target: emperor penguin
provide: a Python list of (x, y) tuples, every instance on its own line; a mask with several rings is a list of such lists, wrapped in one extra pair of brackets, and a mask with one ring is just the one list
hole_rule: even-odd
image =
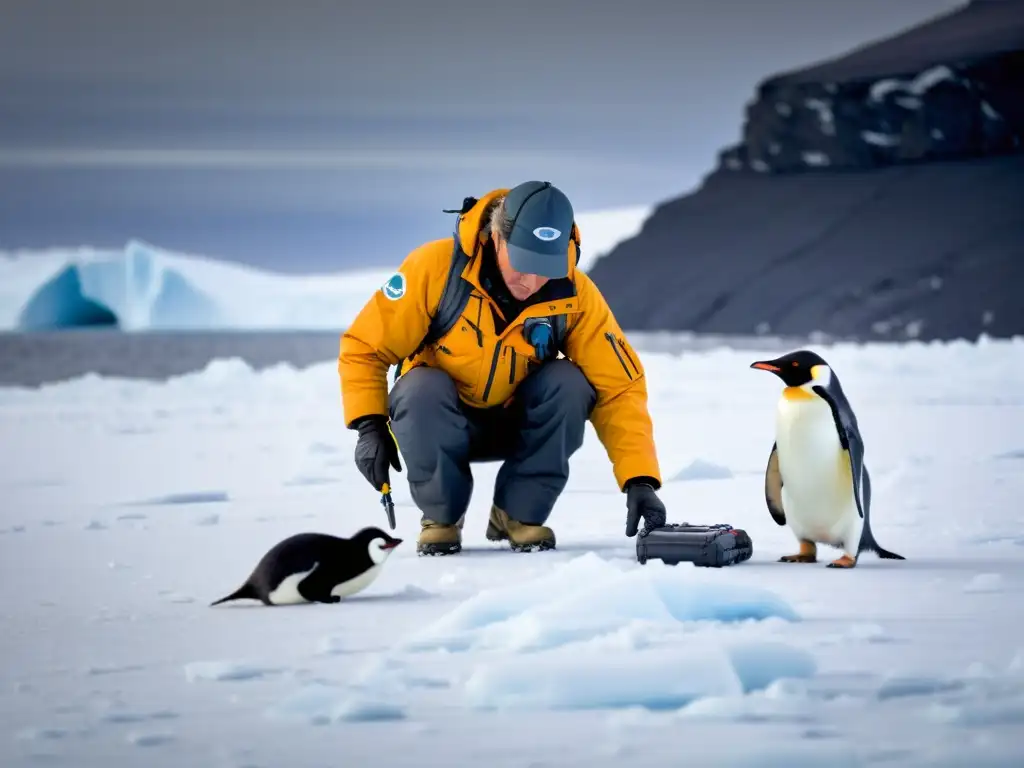
[(882, 558), (904, 560), (902, 556), (884, 549), (875, 541), (870, 524), (871, 484), (864, 458), (865, 448), (856, 417), (835, 373), (822, 357), (810, 350), (799, 350), (774, 359), (756, 361), (749, 367), (775, 373), (785, 385), (777, 404), (775, 424), (775, 441), (770, 452), (765, 473), (765, 499), (770, 514), (779, 526), (788, 525), (800, 544), (799, 553), (781, 557), (779, 561), (790, 563), (814, 563), (817, 559), (817, 544), (825, 544), (841, 549), (842, 555), (828, 565), (834, 568), (855, 568), (861, 551), (870, 550)]
[(322, 533), (299, 533), (282, 540), (267, 551), (246, 580), (236, 591), (215, 601), (212, 605), (240, 599), (258, 600), (267, 606), (310, 603), (336, 603), (367, 588), (381, 572), (385, 562), (402, 540), (392, 537), (378, 527), (366, 527), (347, 539)]

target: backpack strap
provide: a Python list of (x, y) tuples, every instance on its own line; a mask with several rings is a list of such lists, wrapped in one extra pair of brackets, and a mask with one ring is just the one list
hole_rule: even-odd
[[(407, 359), (412, 359), (422, 352), (425, 348), (441, 339), (455, 326), (468, 302), (473, 290), (472, 284), (462, 278), (461, 274), (470, 259), (461, 246), (457, 229), (453, 234), (453, 247), (448, 272), (438, 305), (429, 322), (427, 332), (419, 344)], [(393, 380), (397, 381), (402, 368), (402, 361), (395, 369)]]
[(444, 337), (458, 321), (473, 291), (473, 285), (460, 276), (469, 260), (469, 256), (462, 250), (457, 230), (453, 235), (453, 249), (446, 281), (435, 313), (430, 320), (427, 333), (412, 356), (419, 354), (423, 349)]

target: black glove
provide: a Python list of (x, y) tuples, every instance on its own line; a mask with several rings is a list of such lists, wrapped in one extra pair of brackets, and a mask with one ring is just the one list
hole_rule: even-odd
[(658, 497), (655, 489), (656, 481), (651, 478), (632, 478), (626, 483), (627, 505), (626, 535), (633, 538), (638, 532), (639, 522), (643, 517), (645, 529), (649, 530), (666, 525), (666, 507)]
[(377, 414), (360, 419), (356, 425), (359, 435), (355, 451), (355, 462), (359, 470), (376, 490), (381, 491), (386, 482), (390, 487), (389, 464), (397, 471), (402, 471), (397, 444), (389, 430), (386, 418)]

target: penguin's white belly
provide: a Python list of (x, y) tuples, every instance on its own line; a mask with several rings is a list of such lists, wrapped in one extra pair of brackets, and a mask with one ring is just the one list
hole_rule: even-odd
[(268, 594), (269, 601), (275, 605), (294, 605), (308, 602), (298, 590), (298, 585), (320, 565), (316, 563), (307, 571), (294, 573), (284, 578), (273, 591)]
[(851, 513), (857, 517), (848, 458), (840, 443), (828, 404), (819, 398), (811, 400), (780, 400), (776, 431), (779, 467), (783, 482), (782, 499), (788, 524), (796, 536), (810, 541), (832, 543), (842, 538), (851, 524)]
[(348, 581), (337, 584), (331, 591), (332, 595), (343, 599), (352, 596), (368, 587), (377, 577), (381, 573), (383, 563), (379, 563), (374, 565), (359, 575)]
[[(289, 605), (300, 604), (308, 602), (298, 590), (298, 585), (318, 567), (318, 563), (307, 571), (291, 574), (284, 579), (280, 583), (268, 596), (270, 601), (276, 605)], [(378, 563), (352, 579), (335, 585), (331, 590), (331, 594), (343, 599), (361, 592), (376, 580), (382, 569), (382, 563)]]

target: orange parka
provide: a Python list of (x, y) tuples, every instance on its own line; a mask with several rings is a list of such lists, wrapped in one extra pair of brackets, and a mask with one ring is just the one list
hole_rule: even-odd
[[(439, 302), (452, 258), (452, 237), (428, 242), (409, 253), (398, 269), (403, 278), (390, 281), (371, 297), (341, 337), (338, 365), (346, 426), (365, 415), (388, 415), (388, 368), (397, 365), (403, 373), (420, 364), (440, 369), (452, 376), (462, 401), (477, 408), (505, 405), (514, 395), (517, 387), (539, 361), (522, 332), (527, 318), (567, 314), (564, 354), (580, 368), (598, 394), (590, 419), (611, 461), (619, 489), (632, 477), (649, 476), (661, 483), (643, 365), (623, 333), (600, 291), (584, 272), (575, 269), (575, 246), (571, 243), (567, 257), (573, 289), (564, 297), (529, 305), (499, 333), (491, 313), (501, 311), (479, 284), (480, 250), (490, 235), (480, 222), (489, 204), (509, 191), (501, 188), (485, 195), (461, 217), (457, 232), (463, 251), (471, 257), (461, 276), (473, 285), (473, 291), (458, 323), (438, 342), (415, 355)], [(392, 287), (405, 285), (397, 298)]]

